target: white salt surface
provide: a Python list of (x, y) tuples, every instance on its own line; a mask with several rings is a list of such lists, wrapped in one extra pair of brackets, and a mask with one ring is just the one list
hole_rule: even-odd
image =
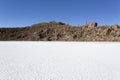
[(88, 42), (89, 43), (84, 42), (80, 43), (81, 42), (0, 42), (0, 80), (120, 80), (120, 43), (94, 43), (96, 42), (92, 43)]

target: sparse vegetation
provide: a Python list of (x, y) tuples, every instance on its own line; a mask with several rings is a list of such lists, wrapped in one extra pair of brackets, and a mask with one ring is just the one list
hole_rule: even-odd
[(46, 23), (47, 22), (43, 23), (35, 24), (31, 26), (20, 28), (0, 28), (0, 40), (3, 41), (120, 41), (120, 25), (104, 26), (97, 26), (97, 23), (87, 23), (87, 24), (80, 27), (77, 26), (75, 27), (72, 26), (64, 23), (62, 22), (58, 22), (53, 21)]

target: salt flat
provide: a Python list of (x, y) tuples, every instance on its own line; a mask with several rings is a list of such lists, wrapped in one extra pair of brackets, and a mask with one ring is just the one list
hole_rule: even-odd
[(79, 42), (0, 42), (0, 80), (120, 80), (120, 44), (118, 43), (102, 43)]

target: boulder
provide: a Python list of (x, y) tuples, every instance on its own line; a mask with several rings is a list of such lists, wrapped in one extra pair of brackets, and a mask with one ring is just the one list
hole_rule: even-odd
[(118, 25), (112, 25), (112, 27), (114, 30), (118, 30), (119, 27), (120, 29), (120, 26)]
[(87, 28), (92, 28), (97, 27), (98, 24), (96, 22), (92, 22), (90, 23), (86, 23), (85, 26)]

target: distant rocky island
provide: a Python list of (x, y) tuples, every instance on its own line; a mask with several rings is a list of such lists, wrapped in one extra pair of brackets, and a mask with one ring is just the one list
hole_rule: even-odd
[(0, 28), (0, 41), (113, 41), (117, 42), (120, 41), (120, 25), (116, 24), (117, 25), (113, 25), (107, 26), (108, 25), (102, 26), (98, 26), (98, 23), (94, 22), (86, 23), (85, 25), (81, 26), (72, 26), (68, 24), (62, 22), (58, 22), (52, 21), (51, 22), (47, 22), (35, 24), (30, 26), (18, 28), (17, 27), (15, 28)]

